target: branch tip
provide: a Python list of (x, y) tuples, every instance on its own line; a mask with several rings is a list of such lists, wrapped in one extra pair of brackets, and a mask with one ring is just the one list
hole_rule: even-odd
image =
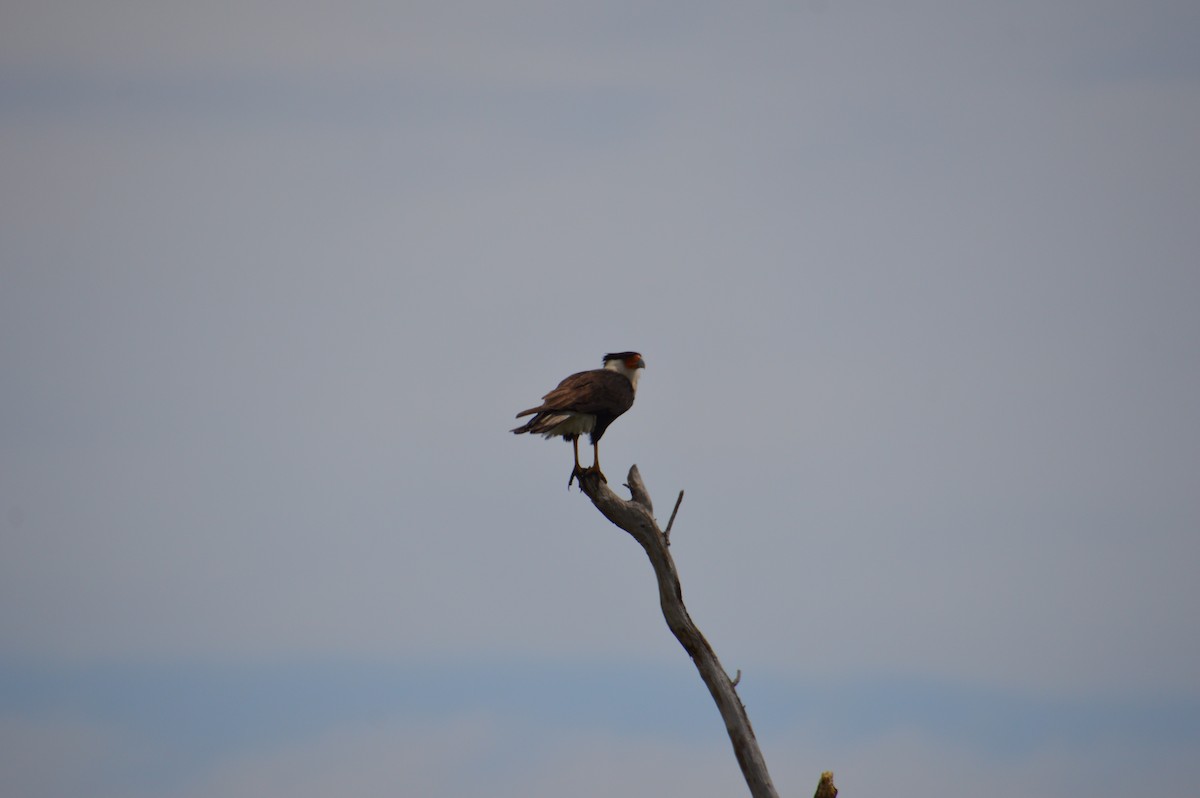
[(664, 538), (669, 546), (669, 536), (678, 511), (684, 495), (684, 491), (681, 489), (679, 493), (672, 512), (667, 525), (664, 531)]
[(653, 505), (647, 489), (636, 464), (631, 466), (628, 474), (626, 486), (630, 491), (632, 501), (644, 507), (649, 514), (653, 517)]

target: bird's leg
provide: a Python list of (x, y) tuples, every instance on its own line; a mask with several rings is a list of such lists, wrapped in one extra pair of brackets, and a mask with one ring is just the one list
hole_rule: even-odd
[(574, 447), (575, 455), (575, 466), (568, 483), (568, 489), (577, 478), (582, 480), (584, 476), (594, 474), (600, 478), (603, 482), (607, 483), (607, 479), (599, 469), (598, 454), (598, 444), (593, 440), (593, 465), (585, 469), (579, 464), (578, 443), (578, 436), (572, 439)]
[(601, 471), (600, 469), (598, 455), (598, 442), (593, 441), (593, 447), (594, 451), (593, 464), (589, 471), (594, 471), (603, 482), (607, 483), (607, 479)]
[(569, 489), (577, 477), (581, 478), (586, 471), (581, 466), (579, 461), (578, 436), (573, 436), (572, 440), (574, 452), (574, 467), (568, 482)]

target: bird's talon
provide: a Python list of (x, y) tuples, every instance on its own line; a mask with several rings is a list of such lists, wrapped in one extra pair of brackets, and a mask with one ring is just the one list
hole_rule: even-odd
[(578, 479), (581, 491), (584, 478), (594, 476), (603, 482), (607, 484), (607, 478), (595, 465), (585, 468), (577, 465), (572, 471), (571, 475), (568, 482), (568, 489)]
[(568, 490), (578, 477), (582, 484), (582, 478), (587, 472), (587, 470), (580, 467), (577, 464), (573, 469), (568, 482)]

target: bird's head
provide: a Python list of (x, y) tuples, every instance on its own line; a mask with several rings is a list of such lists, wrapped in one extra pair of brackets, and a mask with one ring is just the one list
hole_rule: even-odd
[(645, 366), (645, 362), (640, 353), (629, 351), (614, 353), (604, 355), (604, 367), (622, 374), (627, 377), (636, 388), (641, 371)]

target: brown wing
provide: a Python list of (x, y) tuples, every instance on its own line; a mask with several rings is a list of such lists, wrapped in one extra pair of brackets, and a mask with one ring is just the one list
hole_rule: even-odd
[(549, 411), (568, 411), (580, 413), (602, 414), (614, 417), (619, 416), (632, 406), (634, 398), (634, 390), (628, 378), (612, 370), (596, 369), (573, 374), (561, 381), (557, 387), (545, 395), (541, 406), (522, 411), (516, 417)]

